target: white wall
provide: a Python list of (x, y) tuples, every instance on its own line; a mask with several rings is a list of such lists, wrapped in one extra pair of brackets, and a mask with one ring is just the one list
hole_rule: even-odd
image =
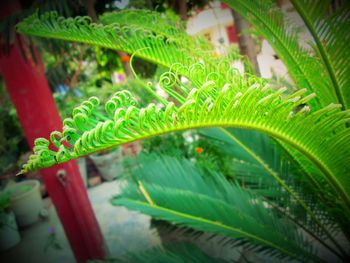
[(230, 9), (221, 9), (221, 5), (219, 1), (215, 1), (210, 4), (208, 8), (196, 14), (189, 18), (187, 25), (187, 32), (191, 35), (209, 35), (212, 43), (218, 50), (220, 54), (222, 46), (229, 46), (229, 41), (226, 29), (228, 26), (233, 25), (233, 18)]

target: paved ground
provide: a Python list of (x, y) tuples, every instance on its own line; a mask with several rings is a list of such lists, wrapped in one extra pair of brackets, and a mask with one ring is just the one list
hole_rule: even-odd
[(120, 187), (117, 180), (112, 182), (106, 183), (89, 190), (89, 196), (94, 210), (102, 229), (103, 235), (105, 239), (109, 250), (110, 256), (117, 256), (129, 251), (135, 251), (149, 248), (156, 245), (160, 245), (160, 241), (156, 232), (150, 229), (150, 217), (138, 213), (133, 211), (130, 211), (123, 207), (118, 207), (112, 206), (108, 200), (114, 195), (118, 194)]

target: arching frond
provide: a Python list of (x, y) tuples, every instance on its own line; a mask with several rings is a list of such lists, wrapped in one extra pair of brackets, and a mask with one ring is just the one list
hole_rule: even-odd
[(164, 156), (156, 158), (149, 157), (141, 161), (141, 169), (134, 172), (134, 183), (130, 182), (122, 191), (121, 195), (113, 199), (112, 204), (121, 205), (148, 214), (157, 219), (165, 220), (178, 225), (193, 228), (197, 230), (216, 234), (233, 239), (239, 239), (244, 242), (249, 241), (251, 250), (263, 251), (267, 254), (300, 259), (313, 258), (312, 252), (309, 245), (290, 223), (282, 221), (269, 210), (265, 208), (262, 202), (257, 198), (249, 194), (237, 185), (230, 183), (221, 175), (214, 172), (207, 174), (187, 160)]
[(292, 23), (287, 24), (281, 11), (273, 1), (267, 0), (224, 0), (228, 5), (238, 12), (250, 23), (255, 27), (257, 31), (265, 37), (287, 67), (289, 73), (297, 85), (300, 89), (305, 88), (317, 94), (320, 106), (326, 106), (330, 103), (337, 103), (339, 102), (333, 89), (328, 75), (324, 67), (316, 57), (312, 56), (309, 51), (301, 47), (298, 41), (298, 34), (297, 29), (293, 28)]
[(301, 0), (293, 0), (291, 1), (298, 12), (303, 19), (311, 34), (315, 42), (314, 48), (320, 59), (326, 68), (339, 102), (343, 104), (345, 108), (350, 108), (350, 36), (349, 32), (350, 24), (350, 9), (349, 5), (340, 8), (335, 14), (327, 16), (326, 12), (330, 2), (322, 0), (318, 1)]
[[(174, 102), (161, 101), (166, 105), (160, 108), (152, 103), (145, 108), (138, 108), (130, 93), (126, 91), (118, 92), (106, 104), (104, 113), (98, 110), (100, 101), (96, 98), (92, 98), (73, 110), (72, 118), (64, 120), (63, 132), (54, 132), (51, 136), (51, 143), (57, 148), (57, 152), (49, 149), (50, 141), (43, 139), (38, 139), (35, 144), (34, 153), (28, 164), (24, 166), (24, 172), (49, 166), (113, 146), (170, 132), (194, 128), (220, 126), (252, 129), (265, 133), (282, 141), (300, 152), (320, 169), (326, 182), (336, 191), (344, 206), (346, 212), (349, 208), (350, 180), (347, 174), (350, 168), (349, 154), (350, 134), (349, 128), (345, 128), (344, 123), (350, 122), (349, 111), (339, 111), (341, 105), (333, 104), (319, 110), (312, 110), (307, 106), (302, 106), (302, 110), (296, 110), (299, 105), (304, 105), (314, 98), (314, 94), (305, 95), (306, 89), (300, 90), (293, 94), (284, 95), (285, 89), (275, 90), (271, 89), (265, 81), (252, 77), (242, 77), (231, 70), (231, 82), (219, 87), (210, 75), (207, 76), (207, 82), (200, 87), (191, 89), (189, 84), (184, 85), (176, 74), (178, 67), (175, 72), (171, 71), (162, 76), (160, 85), (172, 98)], [(196, 64), (189, 68), (184, 67), (180, 70), (194, 74), (201, 74), (204, 65)]]
[[(129, 10), (121, 12), (108, 14), (100, 18), (107, 24), (101, 24), (91, 23), (91, 19), (87, 17), (66, 18), (58, 17), (55, 12), (47, 13), (43, 15), (34, 14), (27, 18), (17, 25), (17, 30), (22, 33), (35, 36), (84, 43), (125, 52), (136, 56), (162, 66), (169, 68), (173, 66), (177, 63), (188, 67), (198, 62), (203, 62), (207, 65), (203, 69), (207, 71), (197, 75), (193, 79), (193, 74), (187, 75), (192, 72), (182, 71), (182, 67), (178, 67), (179, 73), (189, 78), (198, 85), (202, 85), (206, 81), (205, 77), (212, 72), (212, 77), (215, 77), (216, 81), (222, 85), (226, 83), (227, 71), (226, 64), (219, 68), (217, 64), (222, 64), (231, 63), (227, 59), (224, 63), (218, 57), (215, 51), (206, 40), (199, 38), (193, 38), (187, 35), (185, 31), (178, 27), (171, 31), (167, 20), (154, 12), (139, 10)], [(231, 52), (228, 56), (231, 60), (241, 58), (238, 53)], [(143, 18), (141, 19), (129, 19), (138, 15)], [(152, 28), (152, 23), (158, 24)], [(145, 19), (145, 24), (140, 23)]]
[[(127, 24), (123, 24), (123, 17), (127, 17), (130, 11), (121, 13), (121, 23), (114, 23), (105, 25), (101, 24), (92, 23), (90, 17), (84, 17), (68, 18), (58, 17), (55, 12), (47, 13), (43, 15), (34, 14), (18, 24), (17, 29), (19, 32), (35, 36), (78, 42), (126, 52), (159, 65), (162, 65), (168, 68), (175, 63), (180, 63), (188, 66), (199, 61), (205, 61), (208, 66), (212, 65), (213, 69), (218, 63), (214, 49), (207, 49), (208, 45), (205, 44), (201, 45), (196, 41), (187, 35), (184, 31), (178, 30), (173, 32), (152, 30), (137, 23), (133, 24), (131, 20)], [(156, 22), (166, 28), (167, 21), (158, 19)], [(205, 82), (203, 79), (197, 78), (197, 81)]]

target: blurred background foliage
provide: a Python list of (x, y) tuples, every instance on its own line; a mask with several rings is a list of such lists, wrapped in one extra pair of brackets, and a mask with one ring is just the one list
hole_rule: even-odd
[(29, 150), (22, 132), (15, 109), (12, 104), (10, 98), (5, 90), (4, 83), (0, 77), (0, 121), (0, 175), (4, 177), (6, 173), (17, 172), (17, 161), (21, 154)]

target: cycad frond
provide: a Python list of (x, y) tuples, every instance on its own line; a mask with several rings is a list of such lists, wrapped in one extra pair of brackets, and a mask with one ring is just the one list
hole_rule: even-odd
[[(118, 13), (120, 23), (104, 24), (91, 23), (91, 19), (87, 17), (65, 18), (57, 16), (57, 13), (53, 12), (42, 15), (34, 14), (27, 18), (17, 25), (17, 29), (19, 32), (35, 36), (64, 40), (83, 43), (126, 52), (159, 65), (164, 66), (168, 68), (177, 63), (188, 66), (199, 61), (205, 61), (208, 66), (212, 64), (212, 69), (218, 63), (214, 49), (208, 49), (208, 44), (202, 41), (197, 41), (190, 37), (182, 30), (155, 30), (150, 27), (145, 27), (136, 21), (130, 20), (126, 25), (122, 22), (129, 17), (129, 13), (138, 12), (144, 15), (143, 11), (137, 11), (127, 11)], [(152, 12), (146, 12), (152, 17), (156, 17), (158, 25), (155, 29), (162, 27), (168, 28), (167, 20), (157, 16)], [(110, 15), (102, 18), (109, 21), (107, 18), (114, 16)], [(204, 80), (197, 78), (197, 81), (204, 82)], [(146, 19), (145, 15), (142, 19)]]
[(298, 33), (291, 23), (287, 24), (281, 11), (276, 4), (269, 0), (224, 0), (228, 5), (238, 12), (250, 23), (267, 39), (278, 55), (287, 67), (289, 73), (300, 89), (305, 88), (313, 92), (317, 93), (319, 102), (321, 106), (326, 106), (330, 103), (335, 103), (339, 102), (331, 86), (330, 80), (323, 65), (319, 63), (319, 60), (311, 55), (309, 51), (301, 47), (298, 41)]
[[(206, 68), (201, 67), (208, 72), (202, 72), (193, 78), (193, 73), (186, 71), (181, 72), (182, 67), (177, 67), (178, 73), (189, 78), (198, 85), (202, 85), (206, 81), (205, 77), (212, 72), (212, 76), (219, 83), (223, 85), (226, 83), (226, 65), (219, 67), (216, 65), (229, 63), (233, 60), (239, 60), (243, 57), (236, 52), (232, 52), (228, 55), (226, 60), (219, 59), (217, 54), (209, 42), (202, 38), (192, 38), (179, 26), (173, 30), (169, 27), (173, 24), (155, 12), (140, 10), (129, 10), (120, 12), (107, 14), (101, 17), (102, 21), (106, 25), (93, 23), (89, 17), (82, 17), (70, 18), (58, 17), (55, 12), (47, 13), (43, 15), (34, 14), (27, 18), (17, 25), (17, 30), (22, 33), (35, 36), (84, 43), (125, 52), (136, 56), (167, 68), (172, 67), (178, 63), (188, 67), (200, 61), (206, 63)], [(245, 66), (249, 72), (249, 66), (245, 65)], [(140, 16), (142, 19), (133, 19)], [(145, 20), (144, 24), (141, 22)], [(152, 26), (154, 22), (156, 25)]]
[[(83, 17), (69, 18), (57, 17), (57, 13), (51, 12), (40, 16), (35, 14), (27, 18), (16, 27), (19, 32), (42, 37), (85, 43), (116, 50), (121, 50), (129, 53), (133, 53), (139, 49), (138, 55), (143, 58), (164, 65), (164, 64), (173, 63), (174, 59), (168, 56), (179, 56), (178, 59), (181, 60), (182, 56), (177, 50), (178, 44), (170, 39), (155, 35), (136, 26), (112, 24), (106, 25), (91, 23), (90, 17)], [(166, 45), (173, 49), (172, 52), (160, 54), (154, 54), (158, 49), (163, 50), (161, 47)], [(149, 48), (152, 43), (155, 48), (153, 49)], [(162, 57), (159, 62), (156, 58), (160, 56)]]
[(293, 0), (291, 1), (298, 12), (303, 19), (311, 34), (315, 42), (314, 48), (326, 68), (339, 102), (346, 108), (350, 108), (350, 36), (349, 32), (350, 24), (350, 8), (348, 5), (343, 7), (336, 11), (336, 14), (327, 16), (326, 11), (330, 1), (318, 0), (320, 1), (298, 0)]
[[(65, 119), (63, 133), (56, 132), (51, 135), (52, 144), (58, 148), (57, 152), (48, 149), (49, 141), (42, 139), (37, 139), (34, 150), (35, 153), (28, 165), (24, 166), (24, 171), (45, 167), (113, 146), (170, 132), (194, 128), (220, 126), (253, 129), (263, 132), (276, 138), (289, 145), (302, 153), (314, 163), (322, 172), (325, 180), (338, 193), (340, 198), (344, 201), (345, 211), (349, 210), (350, 181), (347, 175), (350, 168), (349, 153), (350, 145), (350, 130), (343, 125), (350, 120), (348, 111), (339, 111), (341, 105), (333, 104), (319, 110), (311, 110), (307, 105), (297, 111), (297, 106), (306, 104), (316, 95), (312, 94), (305, 96), (306, 90), (300, 90), (293, 94), (284, 95), (285, 89), (272, 90), (266, 82), (258, 78), (237, 76), (231, 70), (232, 82), (220, 87), (213, 80), (209, 80), (211, 75), (207, 76), (208, 81), (199, 88), (190, 89), (189, 84), (183, 85), (175, 72), (167, 72), (162, 76), (160, 84), (165, 91), (177, 101), (178, 107), (173, 102), (161, 101), (165, 104), (163, 108), (157, 108), (153, 103), (144, 108), (138, 108), (130, 93), (126, 91), (118, 92), (106, 103), (104, 116), (97, 109), (100, 101), (96, 98), (91, 98), (73, 111), (73, 118)], [(202, 64), (197, 64), (190, 68), (182, 67), (181, 72), (186, 71), (190, 74), (201, 74)], [(66, 147), (67, 141), (72, 147)]]
[(303, 259), (313, 257), (310, 245), (297, 232), (293, 225), (281, 220), (264, 207), (263, 203), (243, 190), (239, 186), (230, 183), (221, 175), (216, 173), (204, 174), (202, 170), (186, 160), (163, 156), (162, 158), (147, 158), (141, 162), (143, 168), (134, 172), (135, 183), (130, 183), (122, 191), (121, 196), (117, 197), (111, 202), (115, 205), (121, 205), (150, 215), (158, 219), (163, 219), (179, 225), (235, 239), (240, 239), (244, 241), (249, 241), (251, 249), (259, 250), (263, 247), (264, 252), (272, 255), (287, 256), (292, 258)]

